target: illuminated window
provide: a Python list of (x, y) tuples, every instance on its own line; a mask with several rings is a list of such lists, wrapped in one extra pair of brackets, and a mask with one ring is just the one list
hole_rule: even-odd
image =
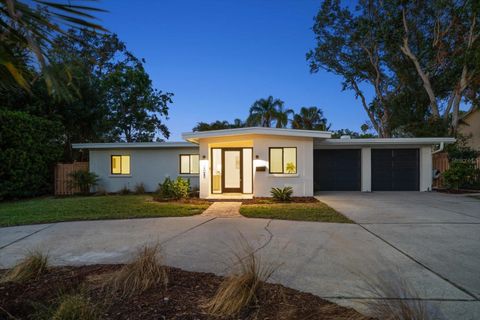
[(297, 151), (295, 147), (284, 147), (280, 148), (270, 148), (269, 163), (269, 173), (292, 174), (297, 174), (297, 158), (296, 151)]
[(190, 154), (186, 155), (180, 155), (180, 174), (199, 174), (199, 155), (197, 154)]
[(111, 158), (111, 174), (116, 175), (130, 175), (130, 156), (128, 155), (112, 155)]

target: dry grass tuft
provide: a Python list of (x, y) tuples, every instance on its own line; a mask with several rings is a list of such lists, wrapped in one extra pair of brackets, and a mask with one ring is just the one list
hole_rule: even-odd
[(118, 295), (122, 297), (129, 297), (133, 295), (141, 293), (156, 285), (162, 285), (166, 286), (168, 282), (168, 278), (165, 266), (161, 264), (160, 245), (157, 245), (151, 246), (145, 246), (139, 250), (135, 259), (131, 262), (123, 267), (108, 278), (104, 286), (105, 289), (113, 295)]
[(233, 251), (235, 265), (232, 272), (221, 284), (213, 298), (208, 301), (205, 305), (208, 313), (218, 316), (229, 316), (236, 315), (246, 307), (257, 301), (258, 296), (258, 292), (261, 288), (263, 283), (268, 280), (276, 269), (276, 266), (264, 263), (257, 255), (254, 249), (243, 236), (238, 250)]
[(36, 279), (43, 274), (48, 270), (48, 256), (39, 251), (29, 251), (26, 255), (17, 265), (7, 272), (1, 280), (1, 282), (5, 282), (9, 281), (16, 282), (23, 282)]
[(54, 312), (51, 318), (53, 320), (94, 320), (99, 318), (95, 307), (93, 303), (91, 303), (89, 299), (84, 296), (80, 294), (75, 294), (73, 295), (67, 295), (61, 298), (58, 308)]
[(419, 293), (402, 278), (397, 277), (396, 274), (390, 274), (387, 276), (380, 276), (374, 281), (367, 282), (367, 291), (374, 294), (378, 299), (367, 300), (365, 303), (371, 316), (378, 319), (395, 320), (417, 320), (444, 319), (439, 311), (426, 301), (419, 298)]

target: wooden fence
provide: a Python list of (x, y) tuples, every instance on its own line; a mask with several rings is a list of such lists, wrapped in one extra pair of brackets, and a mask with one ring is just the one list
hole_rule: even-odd
[[(437, 153), (439, 154), (434, 154), (432, 160), (433, 161), (432, 165), (433, 169), (439, 170), (441, 174), (442, 173), (446, 171), (449, 167), (449, 164), (448, 157), (447, 153)], [(444, 187), (444, 179), (442, 174), (438, 179), (434, 179), (433, 182), (433, 187), (435, 188), (439, 188)], [(480, 169), (480, 158), (479, 156), (476, 160), (476, 167)]]
[(83, 170), (88, 170), (89, 166), (88, 167), (88, 162), (76, 162), (72, 163), (60, 163), (55, 166), (54, 175), (55, 182), (54, 187), (55, 195), (70, 195), (80, 191), (76, 188), (72, 188), (70, 184), (71, 179), (70, 174), (76, 171)]

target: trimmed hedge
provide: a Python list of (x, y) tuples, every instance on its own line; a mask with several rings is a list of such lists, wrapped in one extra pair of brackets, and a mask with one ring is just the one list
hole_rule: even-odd
[(54, 164), (61, 159), (63, 149), (61, 139), (63, 130), (60, 122), (48, 120), (22, 112), (0, 109), (0, 200), (5, 199), (28, 197), (36, 196), (52, 192)]

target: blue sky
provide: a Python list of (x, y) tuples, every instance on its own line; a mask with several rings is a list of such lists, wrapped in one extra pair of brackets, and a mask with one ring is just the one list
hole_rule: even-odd
[(286, 106), (297, 110), (303, 106), (317, 106), (322, 108), (333, 129), (348, 128), (358, 131), (367, 118), (353, 92), (341, 92), (341, 78), (323, 71), (311, 75), (304, 54), (314, 46), (313, 19), (320, 5), (320, 0), (185, 0), (135, 1), (119, 0), (100, 2), (99, 6), (108, 10), (108, 14), (102, 15), (102, 24), (120, 37), (137, 57), (146, 59), (146, 68), (152, 79), (156, 88), (175, 93), (174, 102), (170, 107), (170, 118), (166, 123), (171, 132), (170, 140), (181, 140), (181, 132), (190, 131), (198, 121), (230, 120), (247, 117), (249, 107), (256, 99), (272, 95), (285, 101)]

